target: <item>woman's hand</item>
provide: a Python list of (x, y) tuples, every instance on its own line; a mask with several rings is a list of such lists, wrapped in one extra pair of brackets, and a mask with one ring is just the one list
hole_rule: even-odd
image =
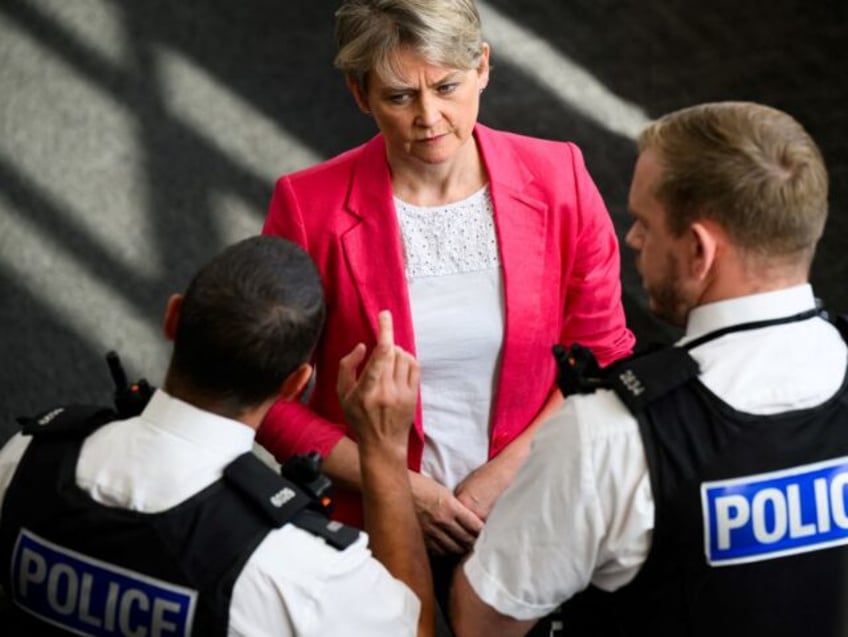
[(470, 473), (456, 488), (454, 492), (458, 500), (485, 523), (496, 501), (516, 476), (521, 466), (529, 454), (532, 439), (541, 424), (562, 406), (564, 399), (558, 388), (554, 387), (542, 409), (520, 435), (511, 442), (496, 456)]
[(427, 547), (431, 552), (439, 555), (456, 554), (463, 554), (469, 551), (473, 543), (483, 526), (483, 520), (470, 510), (445, 487), (434, 480), (416, 472), (410, 472), (412, 491), (419, 522), (423, 531)]
[(476, 469), (467, 476), (455, 489), (455, 496), (462, 504), (484, 522), (488, 517), (497, 499), (506, 488), (516, 475), (521, 463), (519, 459), (515, 459), (508, 446), (498, 455)]

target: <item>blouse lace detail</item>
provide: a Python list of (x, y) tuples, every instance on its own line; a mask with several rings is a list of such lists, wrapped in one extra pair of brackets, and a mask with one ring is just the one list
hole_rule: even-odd
[(422, 207), (409, 204), (394, 197), (404, 247), (407, 280), (411, 280), (422, 277), (439, 276), (483, 270), (498, 266), (500, 262), (493, 218), (493, 208), (488, 185), (466, 199), (441, 206)]

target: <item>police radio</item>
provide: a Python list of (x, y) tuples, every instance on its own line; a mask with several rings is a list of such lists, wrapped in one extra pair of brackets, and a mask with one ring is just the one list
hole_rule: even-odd
[(552, 350), (557, 366), (557, 372), (556, 381), (562, 395), (566, 397), (575, 394), (593, 393), (595, 390), (606, 386), (601, 369), (592, 351), (588, 348), (578, 343), (574, 343), (567, 348), (559, 344), (553, 345)]
[(153, 393), (153, 388), (144, 377), (133, 384), (129, 383), (118, 354), (114, 351), (109, 351), (105, 357), (115, 386), (113, 398), (118, 417), (123, 420), (139, 415), (149, 401)]
[(328, 515), (332, 514), (333, 504), (332, 496), (333, 492), (332, 481), (320, 471), (322, 459), (318, 452), (313, 451), (307, 454), (297, 454), (291, 457), (282, 464), (280, 469), (281, 475), (294, 483), (304, 490), (313, 499), (310, 508)]

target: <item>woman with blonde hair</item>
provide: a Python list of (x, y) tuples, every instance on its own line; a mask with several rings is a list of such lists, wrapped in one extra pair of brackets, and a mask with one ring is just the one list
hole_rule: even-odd
[(534, 430), (563, 400), (557, 388), (551, 346), (579, 341), (592, 349), (602, 365), (629, 354), (635, 338), (626, 327), (621, 297), (618, 243), (607, 210), (575, 144), (538, 139), (494, 130), (477, 122), (480, 99), (490, 77), (490, 47), (482, 38), (480, 17), (473, 0), (347, 0), (336, 11), (336, 63), (360, 111), (373, 118), (379, 132), (371, 140), (318, 165), (279, 178), (262, 232), (292, 239), (305, 247), (322, 273), (329, 311), (323, 336), (315, 354), (316, 383), (307, 403), (280, 402), (269, 412), (258, 438), (280, 461), (293, 454), (317, 450), (324, 458), (323, 468), (338, 488), (336, 515), (346, 523), (361, 523), (357, 446), (336, 399), (334, 372), (340, 358), (359, 342), (372, 346), (378, 330), (372, 319), (381, 308), (392, 310), (397, 344), (416, 356), (421, 366), (421, 394), (410, 441), (409, 466), (419, 519), (432, 554), (459, 556), (468, 551), (495, 502), (526, 457)]

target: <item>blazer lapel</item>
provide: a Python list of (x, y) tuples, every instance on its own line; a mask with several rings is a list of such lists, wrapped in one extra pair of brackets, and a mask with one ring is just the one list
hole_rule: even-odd
[(373, 335), (377, 336), (377, 313), (386, 308), (392, 312), (395, 340), (397, 344), (414, 354), (414, 339), (401, 236), (394, 205), (389, 170), (385, 155), (385, 144), (380, 134), (365, 145), (351, 174), (350, 187), (346, 205), (348, 212), (359, 220), (341, 238), (346, 261)]
[[(346, 262), (375, 341), (378, 332), (377, 313), (386, 308), (392, 312), (395, 343), (415, 356), (415, 346), (401, 235), (393, 200), (390, 175), (382, 135), (378, 135), (366, 144), (352, 172), (347, 207), (348, 212), (359, 220), (341, 238)], [(419, 470), (423, 449), (423, 431), (420, 399), (416, 407), (415, 425), (409, 435), (408, 462), (411, 469)]]
[(501, 420), (510, 416), (509, 410), (500, 407), (503, 388), (515, 382), (515, 376), (528, 373), (530, 362), (524, 360), (522, 332), (535, 329), (541, 324), (551, 320), (538, 316), (539, 296), (546, 294), (545, 285), (545, 252), (547, 225), (547, 204), (534, 197), (530, 188), (534, 177), (506, 139), (478, 123), (475, 133), (489, 175), (495, 225), (500, 253), (505, 301), (505, 323), (500, 376), (493, 407), (493, 429), (500, 429)]

